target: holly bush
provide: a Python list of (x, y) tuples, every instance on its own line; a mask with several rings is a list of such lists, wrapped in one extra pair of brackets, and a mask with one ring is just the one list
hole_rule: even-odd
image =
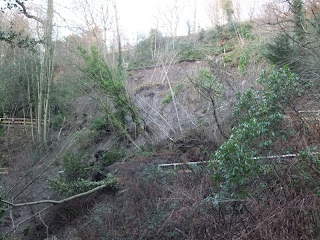
[(293, 106), (293, 101), (303, 94), (303, 88), (299, 83), (299, 79), (297, 75), (291, 72), (287, 66), (278, 70), (272, 67), (270, 75), (263, 71), (258, 80), (263, 86), (262, 90), (256, 90), (251, 87), (243, 94), (239, 96), (239, 101), (236, 105), (233, 114), (237, 124), (232, 130), (230, 138), (217, 150), (212, 159), (212, 164), (215, 172), (213, 177), (220, 190), (219, 195), (226, 195), (238, 198), (246, 198), (249, 194), (247, 187), (254, 177), (258, 177), (262, 170), (261, 163), (253, 157), (263, 154), (271, 152), (277, 139), (284, 137), (285, 133), (282, 128), (282, 122), (285, 110)]

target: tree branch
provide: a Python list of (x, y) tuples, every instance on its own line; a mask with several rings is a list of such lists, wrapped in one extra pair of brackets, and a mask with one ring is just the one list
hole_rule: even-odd
[[(72, 196), (61, 200), (42, 200), (33, 202), (21, 203), (16, 204), (14, 203), (9, 202), (5, 200), (0, 200), (1, 202), (7, 204), (11, 206), (11, 208), (16, 208), (21, 207), (36, 205), (41, 204), (51, 204), (56, 205), (64, 203), (81, 197), (86, 196), (92, 193), (107, 187), (110, 185), (102, 185), (85, 192), (78, 194)], [(10, 208), (9, 208), (5, 210), (9, 210)]]
[(50, 205), (52, 206), (48, 206), (34, 214), (23, 220), (14, 226), (13, 229), (8, 232), (4, 234), (4, 237), (8, 236), (11, 233), (16, 231), (20, 225), (26, 222), (40, 214), (49, 209), (54, 205)]
[(24, 2), (20, 1), (21, 0), (16, 0), (16, 2), (22, 9), (22, 13), (28, 18), (34, 19), (35, 20), (41, 23), (42, 24), (44, 24), (44, 20), (43, 20), (40, 18), (32, 15), (28, 13), (25, 5)]

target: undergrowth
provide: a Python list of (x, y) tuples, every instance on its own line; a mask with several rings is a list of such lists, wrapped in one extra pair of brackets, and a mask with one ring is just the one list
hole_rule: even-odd
[(92, 215), (85, 218), (86, 225), (79, 226), (78, 231), (80, 237), (88, 239), (93, 235), (88, 235), (88, 229), (95, 229), (93, 236), (115, 239), (137, 238), (143, 239), (319, 239), (320, 214), (318, 206), (320, 202), (319, 194), (320, 188), (319, 182), (320, 164), (319, 156), (308, 149), (298, 152), (296, 158), (287, 160), (275, 160), (263, 158), (253, 158), (257, 156), (280, 153), (281, 149), (277, 144), (288, 137), (288, 126), (283, 125), (285, 111), (293, 107), (295, 100), (303, 94), (298, 77), (287, 68), (277, 70), (273, 69), (270, 74), (263, 73), (259, 79), (264, 88), (258, 91), (251, 88), (241, 96), (234, 112), (237, 121), (229, 140), (223, 144), (213, 156), (212, 164), (213, 168), (202, 167), (178, 172), (166, 172), (158, 170), (156, 166), (149, 168), (127, 183), (125, 191), (107, 203), (100, 203), (95, 209)]
[(68, 197), (81, 193), (86, 192), (92, 189), (103, 185), (107, 185), (110, 188), (115, 188), (116, 186), (116, 180), (114, 176), (110, 174), (109, 174), (106, 179), (105, 179), (101, 181), (93, 181), (82, 179), (77, 180), (73, 181), (70, 181), (66, 179), (54, 179), (50, 181), (50, 184), (54, 191), (58, 193), (59, 195), (63, 196)]
[[(55, 192), (62, 196), (66, 196), (67, 197), (87, 191), (99, 186), (106, 185), (110, 188), (115, 188), (117, 183), (116, 182), (116, 178), (111, 174), (107, 174), (101, 173), (101, 169), (102, 169), (118, 161), (124, 157), (124, 152), (117, 150), (111, 150), (104, 152), (101, 156), (97, 156), (97, 161), (93, 164), (89, 164), (88, 160), (89, 156), (81, 152), (77, 154), (70, 152), (66, 154), (63, 160), (63, 175), (59, 177), (50, 180), (50, 185)], [(92, 176), (99, 176), (99, 181)]]
[(260, 154), (271, 154), (277, 139), (285, 137), (285, 131), (282, 131), (282, 121), (286, 110), (294, 107), (293, 102), (302, 95), (303, 91), (300, 85), (298, 76), (290, 72), (289, 68), (284, 68), (277, 70), (273, 69), (270, 75), (263, 73), (260, 77), (259, 82), (265, 86), (261, 91), (257, 91), (252, 88), (248, 89), (240, 98), (238, 103), (235, 107), (234, 114), (235, 118), (239, 124), (233, 128), (232, 134), (228, 140), (219, 149), (215, 154), (213, 160), (213, 166), (215, 170), (214, 179), (220, 186), (222, 198), (225, 195), (235, 198), (243, 198), (249, 196), (247, 189), (248, 183), (259, 176), (261, 169), (260, 167), (262, 163), (254, 158)]

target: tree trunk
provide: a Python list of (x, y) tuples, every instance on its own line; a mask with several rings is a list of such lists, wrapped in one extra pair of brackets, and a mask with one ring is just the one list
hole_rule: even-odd
[(43, 75), (42, 66), (40, 66), (40, 75), (36, 78), (38, 78), (38, 87), (37, 112), (37, 133), (39, 141), (41, 141), (42, 137), (42, 126), (41, 121), (42, 123), (43, 107), (42, 103), (43, 101), (43, 81), (44, 77), (41, 75)]
[(116, 32), (117, 36), (118, 50), (118, 63), (117, 65), (118, 71), (121, 77), (123, 76), (123, 62), (122, 53), (121, 38), (119, 26), (118, 10), (117, 9), (116, 1), (113, 2), (113, 3), (115, 14)]
[(33, 106), (31, 98), (31, 85), (29, 77), (27, 73), (26, 64), (26, 60), (24, 63), (24, 68), (27, 79), (27, 85), (28, 101), (29, 109), (30, 119), (32, 124), (31, 125), (31, 132), (32, 140), (34, 143), (34, 132), (33, 115)]
[(304, 4), (302, 0), (293, 0), (291, 8), (294, 16), (294, 28), (295, 34), (299, 43), (302, 43), (305, 37), (304, 24)]
[(223, 138), (228, 139), (227, 135), (224, 132), (222, 128), (218, 119), (217, 113), (216, 111), (215, 100), (214, 98), (210, 98), (211, 103), (213, 108), (213, 116), (216, 123), (219, 131), (220, 133), (223, 137)]
[(43, 125), (44, 123), (43, 130), (43, 140), (44, 144), (46, 144), (48, 139), (48, 122), (49, 106), (50, 92), (51, 86), (53, 79), (53, 47), (52, 42), (53, 20), (53, 0), (48, 0), (47, 19), (46, 18), (45, 33), (45, 47), (44, 64), (44, 68), (43, 70), (45, 74), (42, 75), (46, 78), (43, 80), (45, 84), (44, 94), (43, 99)]

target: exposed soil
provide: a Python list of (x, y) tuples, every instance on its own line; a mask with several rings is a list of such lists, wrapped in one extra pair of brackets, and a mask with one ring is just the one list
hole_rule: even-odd
[[(210, 103), (201, 97), (191, 84), (188, 78), (196, 74), (199, 68), (206, 67), (206, 62), (183, 62), (170, 66), (169, 70), (162, 67), (129, 71), (128, 89), (148, 129), (149, 134), (152, 139), (151, 145), (160, 146), (150, 156), (128, 157), (124, 161), (116, 163), (104, 169), (105, 173), (113, 173), (121, 184), (120, 191), (126, 189), (131, 181), (147, 170), (154, 168), (159, 164), (177, 162), (201, 161), (206, 159), (209, 153), (213, 152), (223, 140), (214, 122)], [(58, 172), (62, 170), (63, 157), (66, 151), (80, 152), (84, 150), (88, 153), (89, 161), (94, 161), (94, 155), (100, 151), (106, 151), (114, 145), (114, 136), (105, 136), (97, 142), (92, 143), (87, 149), (80, 149), (74, 141), (74, 133), (89, 126), (95, 118), (103, 116), (103, 110), (96, 97), (96, 93), (90, 94), (77, 97), (71, 104), (71, 113), (65, 123), (63, 129), (52, 132), (51, 137), (52, 144), (48, 154), (43, 154), (32, 141), (30, 130), (26, 131), (22, 129), (11, 129), (6, 132), (6, 136), (1, 138), (3, 148), (1, 153), (6, 160), (10, 169), (9, 175), (2, 177), (1, 184), (4, 190), (10, 191), (9, 198), (16, 203), (49, 199), (55, 199), (59, 198), (51, 189), (48, 183), (48, 179), (58, 177)], [(229, 88), (226, 82), (222, 82), (225, 86), (224, 102), (218, 100), (217, 105), (218, 116), (223, 127), (228, 130), (231, 109), (235, 101), (235, 90)], [(15, 209), (12, 216), (7, 215), (3, 218), (0, 228), (1, 232), (6, 232), (13, 228), (12, 220), (16, 223), (31, 216), (39, 210), (39, 206)], [(36, 238), (41, 239), (45, 230), (43, 223), (38, 218), (34, 218), (33, 224), (42, 230), (35, 231), (43, 234)], [(46, 214), (42, 214), (42, 220), (49, 224), (56, 224), (51, 211)], [(140, 146), (145, 145), (147, 141), (143, 136), (139, 135), (134, 139)], [(175, 105), (172, 99), (164, 101), (170, 93), (169, 82), (175, 94)], [(126, 143), (126, 149), (129, 154), (135, 149), (130, 143)], [(235, 86), (239, 85), (239, 89), (244, 88), (248, 84), (240, 81)], [(29, 225), (25, 224), (19, 228), (20, 232)], [(94, 201), (90, 197), (87, 202), (90, 206)], [(51, 230), (57, 232), (57, 226)], [(229, 81), (235, 81), (231, 77)], [(55, 209), (59, 214), (60, 210)], [(15, 184), (20, 179), (19, 184)]]

